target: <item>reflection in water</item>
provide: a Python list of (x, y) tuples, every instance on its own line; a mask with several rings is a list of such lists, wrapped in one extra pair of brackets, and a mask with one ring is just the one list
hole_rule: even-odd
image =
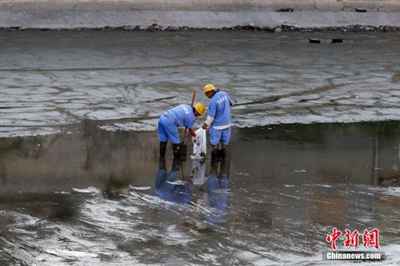
[(167, 171), (165, 157), (162, 159), (160, 159), (159, 167), (156, 178), (155, 183), (155, 191), (158, 196), (163, 199), (172, 202), (176, 203), (185, 204), (190, 203), (192, 199), (192, 187), (191, 182), (182, 181), (178, 179), (178, 173), (180, 169), (180, 165), (179, 158), (174, 157), (172, 166), (170, 171)]
[[(252, 128), (234, 129), (232, 143), (232, 169), (241, 174), (252, 177), (263, 182), (282, 183), (326, 182), (330, 183), (383, 184), (396, 184), (396, 179), (399, 175), (400, 163), (399, 156), (400, 124), (395, 122), (377, 123), (308, 125), (290, 125)], [(48, 193), (54, 191), (66, 191), (74, 187), (82, 187), (95, 186), (101, 189), (108, 185), (117, 183), (125, 185), (135, 182), (148, 185), (148, 177), (153, 176), (158, 160), (158, 140), (154, 132), (112, 131), (102, 130), (95, 121), (85, 121), (78, 127), (65, 134), (32, 137), (0, 138), (0, 175), (0, 193), (13, 193), (17, 191), (29, 193)], [(188, 171), (188, 165), (183, 165), (180, 171)], [(194, 184), (199, 180), (193, 178)]]
[(383, 187), (374, 185), (377, 180), (391, 180), (399, 176), (399, 158), (400, 124), (391, 122), (373, 124), (295, 125), (242, 129), (235, 129), (231, 152), (221, 158), (208, 158), (207, 162), (193, 161), (191, 165), (169, 160), (173, 157), (168, 155), (164, 161), (158, 161), (158, 140), (153, 132), (109, 132), (87, 125), (83, 131), (67, 135), (32, 137), (8, 140), (0, 139), (0, 171), (8, 176), (6, 184), (0, 188), (0, 265), (127, 265), (157, 263), (173, 265), (284, 265), (325, 265), (320, 253), (328, 249), (323, 237), (332, 227), (358, 229), (378, 227), (384, 239), (383, 250), (389, 254), (387, 265), (398, 265), (400, 205), (400, 191), (398, 187)]
[(167, 170), (165, 158), (161, 159), (159, 165), (155, 182), (155, 192), (161, 199), (175, 203), (182, 204), (188, 204), (199, 210), (199, 212), (207, 224), (221, 224), (225, 222), (229, 204), (229, 180), (230, 158), (229, 154), (218, 158), (211, 158), (210, 170), (208, 176), (206, 168), (207, 164), (204, 160), (192, 160), (192, 175), (187, 179), (183, 178), (179, 180), (178, 176), (182, 166), (180, 161), (174, 157), (170, 171)]
[(80, 201), (79, 197), (74, 197), (68, 194), (58, 194), (55, 193), (51, 194), (17, 194), (13, 196), (8, 195), (5, 197), (0, 197), (0, 209), (5, 210), (24, 210), (27, 214), (44, 219), (67, 222), (75, 219), (79, 213), (79, 207)]
[(230, 161), (230, 157), (228, 154), (224, 154), (221, 158), (211, 158), (211, 169), (207, 181), (208, 201), (209, 207), (215, 210), (207, 217), (209, 222), (213, 224), (219, 224), (225, 222), (228, 209), (229, 201), (229, 179)]
[(6, 168), (4, 164), (0, 159), (0, 175), (1, 183), (4, 187), (7, 183), (7, 177)]

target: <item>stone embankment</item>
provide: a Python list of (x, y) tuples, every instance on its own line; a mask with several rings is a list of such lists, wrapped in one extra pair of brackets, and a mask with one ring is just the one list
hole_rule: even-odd
[(23, 29), (28, 28), (51, 29), (120, 28), (132, 30), (161, 30), (198, 29), (247, 29), (286, 30), (311, 29), (374, 30), (391, 31), (400, 28), (400, 1), (396, 0), (267, 0), (184, 0), (55, 0), (51, 1), (37, 0), (0, 0), (0, 27), (5, 28)]

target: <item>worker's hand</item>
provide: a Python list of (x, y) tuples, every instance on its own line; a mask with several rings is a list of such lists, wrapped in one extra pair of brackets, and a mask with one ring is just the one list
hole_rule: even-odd
[(208, 127), (207, 123), (203, 123), (202, 127), (205, 131), (206, 129), (207, 131)]
[(196, 134), (194, 130), (193, 129), (189, 129), (190, 134), (192, 137), (193, 138), (197, 137), (196, 136)]

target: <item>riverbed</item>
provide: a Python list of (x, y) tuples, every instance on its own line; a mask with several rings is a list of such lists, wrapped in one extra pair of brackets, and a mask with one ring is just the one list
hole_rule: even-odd
[(2, 265), (321, 265), (339, 265), (323, 259), (323, 253), (331, 249), (325, 238), (333, 228), (359, 230), (378, 228), (381, 233), (381, 248), (372, 250), (386, 253), (386, 260), (378, 265), (395, 265), (399, 264), (400, 236), (398, 224), (400, 213), (397, 209), (400, 203), (399, 174), (400, 123), (396, 122), (344, 124), (285, 125), (235, 129), (229, 153), (215, 165), (210, 165), (210, 159), (196, 172), (192, 172), (193, 163), (189, 158), (178, 167), (173, 162), (169, 146), (165, 165), (158, 160), (158, 142), (155, 132), (115, 131), (104, 130), (95, 121), (86, 121), (79, 126), (59, 134), (41, 136), (1, 138), (0, 162), (1, 178), (0, 219), (0, 261)]
[[(200, 90), (203, 84), (211, 82), (231, 93), (236, 105), (233, 109), (233, 121), (236, 127), (264, 126), (273, 124), (350, 122), (396, 120), (400, 118), (399, 93), (400, 86), (399, 51), (400, 33), (347, 33), (329, 32), (319, 33), (228, 31), (137, 32), (133, 31), (40, 31), (36, 30), (8, 31), (2, 30), (0, 36), (0, 136), (18, 136), (57, 133), (60, 127), (77, 124), (86, 119), (106, 121), (110, 129), (155, 130), (155, 120), (165, 109), (180, 103), (190, 103), (193, 89), (199, 93), (197, 99), (207, 102)], [(311, 39), (321, 43), (310, 43)], [(333, 39), (343, 41), (332, 43)]]
[[(336, 227), (340, 230), (380, 230), (380, 248), (367, 250), (385, 253), (386, 259), (378, 265), (398, 265), (400, 261), (399, 207), (400, 131), (400, 72), (399, 33), (284, 32), (218, 31), (147, 32), (110, 30), (52, 31), (26, 30), (22, 31), (1, 30), (0, 38), (0, 265), (344, 265), (324, 260), (322, 255), (331, 248), (324, 238)], [(170, 146), (165, 164), (158, 159), (158, 141), (155, 131), (157, 118), (167, 108), (191, 101), (192, 91), (197, 91), (197, 99), (208, 103), (201, 93), (201, 86), (209, 81), (231, 94), (233, 99), (233, 138), (227, 155), (216, 165), (211, 165), (209, 157), (205, 164), (195, 165), (188, 155), (184, 164), (173, 163)]]

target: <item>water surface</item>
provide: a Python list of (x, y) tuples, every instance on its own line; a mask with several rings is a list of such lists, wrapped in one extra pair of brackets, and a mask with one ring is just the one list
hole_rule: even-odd
[(72, 128), (61, 134), (31, 137), (1, 138), (0, 143), (1, 194), (0, 201), (0, 261), (2, 265), (138, 265), (142, 264), (191, 265), (326, 265), (336, 264), (322, 260), (322, 252), (329, 250), (324, 238), (333, 226), (362, 230), (375, 227), (381, 230), (382, 250), (388, 257), (382, 265), (395, 265), (399, 263), (400, 237), (398, 223), (400, 218), (399, 168), (400, 126), (398, 122), (346, 124), (292, 125), (235, 129), (229, 155), (216, 166), (207, 161), (204, 176), (192, 176), (192, 163), (189, 159), (180, 167), (173, 163), (169, 153), (165, 165), (159, 163), (157, 138), (154, 132), (110, 131), (99, 128), (96, 121), (85, 121), (80, 127)]

